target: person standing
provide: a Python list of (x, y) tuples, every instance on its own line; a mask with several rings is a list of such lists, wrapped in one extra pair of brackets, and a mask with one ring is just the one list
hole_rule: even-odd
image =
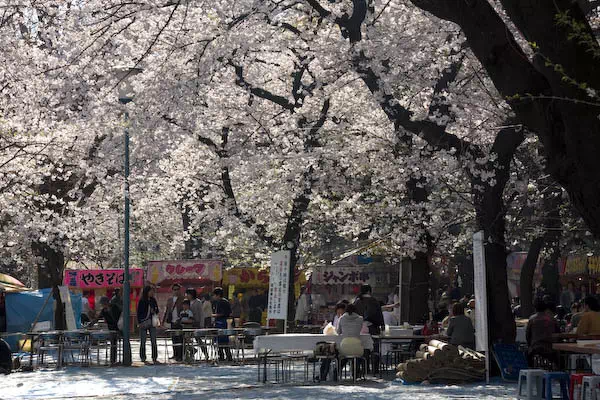
[[(190, 302), (190, 309), (193, 314), (193, 319), (192, 328), (199, 329), (204, 328), (205, 324), (205, 316), (202, 302), (197, 298), (197, 290), (189, 287), (186, 291), (187, 298)], [(198, 337), (196, 339), (206, 359), (208, 360), (208, 353), (207, 348), (202, 341), (202, 338)], [(212, 308), (211, 313), (212, 315)]]
[(110, 300), (111, 310), (114, 312), (116, 320), (118, 321), (122, 313), (123, 307), (123, 299), (121, 293), (121, 289), (119, 288), (115, 288), (113, 294), (112, 298)]
[(118, 325), (118, 318), (115, 318), (115, 314), (113, 309), (107, 296), (102, 296), (99, 301), (101, 309), (94, 320), (90, 322), (90, 326), (94, 325), (101, 317), (106, 323), (108, 328), (111, 332), (110, 341), (110, 364), (114, 366), (116, 362), (117, 350), (117, 345), (119, 332)]
[(306, 292), (306, 287), (301, 287), (301, 292), (296, 304), (295, 321), (297, 326), (302, 325), (306, 325), (308, 322), (310, 303), (309, 296)]
[(240, 299), (241, 295), (240, 293), (234, 293), (233, 298), (231, 304), (231, 310), (232, 316), (234, 320), (234, 326), (239, 326), (240, 324), (240, 320), (242, 312), (242, 308)]
[(152, 318), (154, 315), (159, 316), (159, 310), (158, 305), (154, 296), (154, 289), (150, 286), (146, 286), (143, 290), (142, 296), (137, 305), (137, 319), (140, 332), (140, 359), (146, 364), (146, 339), (149, 332), (152, 350), (152, 359), (155, 364), (160, 364), (157, 359), (158, 355), (156, 328), (152, 323)]
[[(181, 284), (176, 283), (171, 286), (172, 296), (168, 299), (165, 312), (162, 320), (162, 324), (169, 323), (172, 330), (177, 328), (172, 325), (178, 320), (182, 307), (183, 297), (181, 291)], [(173, 351), (174, 355), (169, 359), (181, 360), (183, 357), (181, 335), (174, 333), (172, 335)]]
[(82, 303), (81, 308), (81, 313), (80, 317), (81, 319), (81, 323), (85, 325), (89, 324), (90, 322), (93, 318), (90, 306), (89, 305), (89, 301), (86, 295), (82, 293), (81, 300)]
[(257, 294), (256, 290), (251, 290), (249, 300), (249, 321), (252, 322), (260, 323), (262, 315), (261, 300), (260, 296)]
[(560, 305), (566, 310), (570, 310), (571, 306), (575, 301), (576, 296), (574, 290), (574, 286), (573, 282), (568, 282), (566, 287), (563, 291), (560, 296)]
[[(222, 297), (224, 293), (222, 287), (216, 287), (213, 292), (213, 316), (215, 323), (215, 328), (220, 329), (227, 329), (227, 320), (231, 315), (231, 307), (229, 301)], [(219, 359), (222, 362), (226, 357), (228, 361), (232, 361), (231, 349), (228, 347), (223, 348), (218, 345)], [(229, 344), (229, 336), (219, 336), (217, 340), (219, 344)], [(225, 354), (224, 356), (223, 350), (225, 350)]]
[[(355, 301), (354, 304), (357, 314), (363, 316), (363, 321), (367, 323), (368, 330), (370, 335), (379, 335), (384, 327), (385, 324), (381, 306), (379, 302), (374, 298), (372, 296), (372, 289), (370, 285), (366, 284), (361, 286), (360, 294)], [(376, 375), (379, 371), (379, 360), (375, 354), (371, 354), (368, 350), (365, 353), (373, 368), (373, 371)], [(346, 314), (348, 311), (348, 307), (346, 307)]]
[(213, 326), (212, 321), (213, 308), (211, 299), (209, 294), (205, 294), (203, 297), (203, 304), (202, 302), (203, 309), (202, 313), (204, 318), (204, 326), (205, 328), (209, 328)]
[(372, 296), (372, 289), (370, 285), (366, 284), (361, 287), (360, 294), (354, 302), (358, 314), (362, 316), (364, 321), (368, 323), (368, 327), (370, 335), (377, 335), (381, 333), (382, 327), (384, 327), (384, 319), (380, 303), (374, 298)]

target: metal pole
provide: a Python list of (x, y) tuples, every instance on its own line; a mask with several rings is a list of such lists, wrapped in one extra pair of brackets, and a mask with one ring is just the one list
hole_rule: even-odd
[[(131, 366), (132, 362), (131, 346), (130, 341), (130, 282), (129, 259), (129, 243), (130, 235), (129, 230), (130, 210), (129, 177), (129, 132), (126, 124), (125, 129), (125, 150), (124, 173), (125, 181), (124, 186), (124, 257), (123, 312), (123, 366)], [(127, 124), (128, 120), (128, 113), (125, 111), (125, 123)]]

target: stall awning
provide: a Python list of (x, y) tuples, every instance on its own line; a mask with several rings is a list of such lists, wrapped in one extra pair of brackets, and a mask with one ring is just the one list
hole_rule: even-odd
[(9, 275), (5, 274), (0, 274), (0, 290), (11, 293), (14, 292), (19, 292), (29, 290), (23, 283)]

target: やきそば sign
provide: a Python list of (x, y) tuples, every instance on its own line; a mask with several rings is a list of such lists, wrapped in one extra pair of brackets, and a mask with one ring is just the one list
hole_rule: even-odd
[[(124, 280), (124, 269), (111, 269), (109, 270), (66, 270), (64, 275), (63, 284), (65, 286), (74, 287), (84, 289), (91, 289), (104, 288), (119, 287), (123, 286)], [(144, 273), (142, 269), (130, 269), (131, 285), (133, 287), (142, 287), (144, 282)]]

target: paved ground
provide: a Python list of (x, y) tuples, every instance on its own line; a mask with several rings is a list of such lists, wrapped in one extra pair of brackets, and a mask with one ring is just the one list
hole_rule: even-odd
[(237, 399), (333, 399), (396, 399), (400, 397), (408, 397), (413, 400), (428, 399), (506, 399), (515, 397), (516, 386), (496, 381), (489, 385), (441, 386), (426, 385), (410, 386), (402, 386), (389, 381), (373, 380), (358, 384), (287, 385), (273, 384), (263, 385), (257, 383), (256, 365), (211, 367), (206, 365), (191, 366), (179, 365), (161, 365), (157, 366), (103, 368), (99, 367), (88, 368), (68, 367), (61, 370), (43, 370), (15, 373), (3, 378), (0, 399), (42, 399), (46, 400), (70, 398), (75, 399), (125, 399), (129, 400), (162, 399), (214, 399), (218, 398)]
[[(440, 386), (428, 385), (403, 386), (391, 381), (376, 379), (360, 383), (306, 385), (298, 384), (272, 384), (262, 385), (257, 382), (257, 365), (223, 366), (167, 364), (145, 366), (139, 362), (138, 352), (139, 342), (131, 344), (134, 352), (134, 367), (66, 367), (60, 370), (50, 369), (40, 369), (33, 372), (14, 373), (0, 379), (0, 400), (16, 399), (35, 400), (73, 399), (82, 400), (86, 399), (151, 400), (182, 399), (290, 399), (305, 400), (309, 399), (346, 400), (360, 399), (379, 400), (389, 400), (403, 398), (414, 400), (460, 399), (514, 399), (516, 392), (516, 385), (495, 380), (489, 385)], [(159, 350), (161, 362), (166, 359), (165, 348), (161, 346)], [(295, 375), (296, 381), (302, 381), (303, 373), (300, 368)]]

